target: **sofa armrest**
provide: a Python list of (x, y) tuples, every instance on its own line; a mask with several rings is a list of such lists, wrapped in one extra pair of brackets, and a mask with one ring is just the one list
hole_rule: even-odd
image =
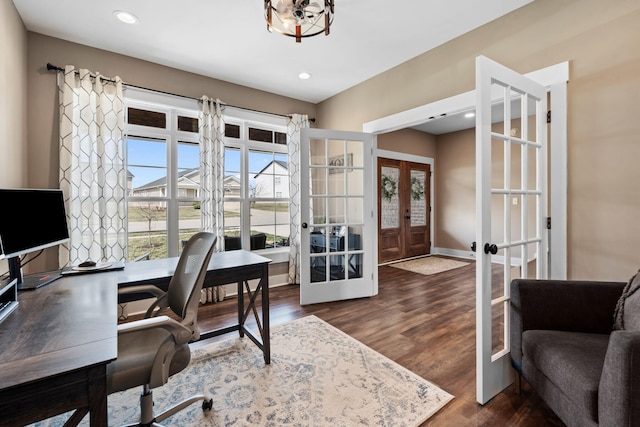
[(640, 332), (632, 331), (615, 331), (611, 333), (598, 392), (598, 418), (599, 426), (610, 427), (636, 426), (640, 425)]
[(512, 366), (521, 373), (521, 362), (522, 358), (521, 337), (523, 332), (527, 330), (551, 330), (608, 334), (612, 330), (613, 322), (613, 316), (616, 304), (622, 293), (625, 283), (620, 282), (581, 281), (516, 279), (511, 282), (510, 291), (510, 335)]

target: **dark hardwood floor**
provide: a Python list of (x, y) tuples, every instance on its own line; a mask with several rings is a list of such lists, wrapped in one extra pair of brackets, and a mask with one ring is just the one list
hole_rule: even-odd
[[(454, 400), (423, 424), (429, 426), (560, 426), (564, 425), (523, 380), (521, 395), (516, 395), (513, 385), (483, 406), (475, 403), (475, 264), (470, 265), (434, 275), (427, 276), (387, 266), (379, 266), (379, 295), (369, 298), (304, 306), (299, 305), (299, 287), (291, 285), (272, 288), (270, 294), (270, 313), (272, 326), (313, 314), (336, 327), (455, 396)], [(203, 330), (236, 323), (236, 300), (232, 299), (201, 307), (198, 320)], [(232, 336), (228, 334), (217, 339)]]

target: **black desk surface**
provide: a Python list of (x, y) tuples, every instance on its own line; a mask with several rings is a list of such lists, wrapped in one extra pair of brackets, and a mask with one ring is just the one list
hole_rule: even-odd
[[(254, 275), (253, 271), (260, 275), (264, 266), (270, 263), (269, 259), (246, 250), (235, 250), (237, 251), (217, 252), (212, 255), (208, 268), (209, 273), (205, 281), (205, 286), (219, 285), (236, 282), (241, 279), (234, 277), (227, 277), (225, 273), (230, 272), (236, 274), (240, 271), (244, 274)], [(141, 284), (157, 284), (168, 283), (175, 270), (179, 257), (126, 263), (124, 270), (119, 271), (118, 283), (120, 287), (131, 286)]]
[(115, 359), (117, 354), (117, 271), (98, 274), (62, 278), (37, 290), (19, 293), (19, 307), (0, 324), (0, 385), (3, 389), (56, 375), (85, 366), (89, 366)]
[(106, 365), (117, 357), (117, 272), (106, 272), (101, 274), (64, 277), (38, 289), (21, 293), (18, 298), (19, 305), (0, 325), (0, 424), (24, 425), (74, 409), (80, 409), (74, 416), (88, 412), (91, 426), (104, 426), (107, 421), (107, 402)]

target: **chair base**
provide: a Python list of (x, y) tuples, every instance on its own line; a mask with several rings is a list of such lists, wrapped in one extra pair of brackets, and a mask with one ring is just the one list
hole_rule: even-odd
[(152, 390), (145, 388), (140, 396), (140, 401), (141, 417), (139, 422), (125, 425), (121, 427), (133, 427), (137, 426), (142, 427), (164, 427), (160, 423), (164, 420), (189, 406), (194, 403), (198, 402), (202, 402), (202, 410), (207, 411), (212, 409), (213, 403), (212, 399), (208, 399), (203, 395), (195, 395), (182, 401), (158, 414), (154, 414), (153, 408), (154, 406)]

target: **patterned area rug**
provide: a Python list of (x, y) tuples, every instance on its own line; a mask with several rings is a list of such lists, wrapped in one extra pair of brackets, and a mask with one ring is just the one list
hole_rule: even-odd
[[(172, 377), (166, 386), (153, 390), (158, 413), (171, 402), (176, 402), (191, 395), (203, 392), (213, 399), (213, 410), (204, 413), (197, 403), (164, 421), (167, 426), (394, 426), (418, 426), (451, 400), (453, 396), (314, 316), (308, 316), (271, 329), (272, 347), (271, 365), (265, 365), (261, 351), (247, 338), (234, 337), (215, 343), (207, 344), (194, 350), (190, 367)], [(138, 403), (139, 388), (109, 395), (109, 425), (119, 425), (139, 419)], [(61, 426), (66, 417), (61, 416), (36, 425), (41, 426)]]
[(389, 266), (426, 275), (430, 275), (468, 265), (470, 263), (450, 259), (431, 256), (430, 256), (389, 264)]

